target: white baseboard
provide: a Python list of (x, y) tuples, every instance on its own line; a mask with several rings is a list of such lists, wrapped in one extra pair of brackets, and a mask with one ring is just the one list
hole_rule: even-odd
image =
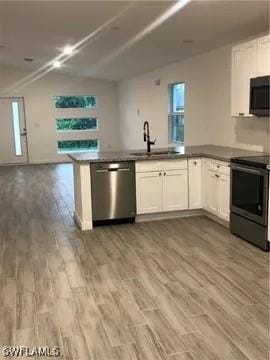
[(79, 217), (75, 210), (74, 212), (74, 219), (79, 228), (83, 231), (88, 230), (92, 230), (93, 226), (92, 221), (88, 222), (83, 222), (81, 218)]
[(186, 217), (195, 216), (199, 216), (204, 214), (204, 211), (201, 209), (195, 209), (193, 210), (186, 210), (167, 212), (156, 213), (137, 215), (136, 218), (136, 222), (140, 222), (158, 220), (162, 220), (176, 218)]
[(33, 164), (37, 165), (38, 164), (51, 164), (66, 163), (70, 163), (72, 162), (70, 158), (69, 160), (68, 158), (66, 159), (52, 159), (36, 160), (31, 160), (29, 161), (29, 165)]
[(216, 216), (204, 209), (195, 209), (191, 210), (187, 210), (168, 212), (155, 213), (138, 215), (136, 217), (136, 221), (137, 223), (146, 221), (163, 220), (177, 218), (189, 217), (194, 216), (201, 216), (203, 215), (220, 224), (227, 228), (229, 228), (229, 222), (226, 221)]
[(217, 216), (206, 210), (203, 210), (203, 215), (207, 216), (207, 217), (216, 222), (227, 228), (231, 227), (230, 226), (230, 223), (222, 219)]

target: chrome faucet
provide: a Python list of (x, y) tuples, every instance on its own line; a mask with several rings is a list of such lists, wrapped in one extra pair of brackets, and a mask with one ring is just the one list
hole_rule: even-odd
[(155, 145), (156, 139), (153, 141), (150, 140), (150, 134), (149, 125), (148, 121), (145, 121), (144, 124), (143, 128), (144, 130), (144, 142), (147, 142), (147, 152), (150, 153), (151, 151), (151, 145)]

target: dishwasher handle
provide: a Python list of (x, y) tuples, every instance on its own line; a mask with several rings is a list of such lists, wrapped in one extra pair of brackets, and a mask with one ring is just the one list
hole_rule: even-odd
[(130, 171), (130, 168), (113, 168), (109, 169), (102, 169), (96, 170), (96, 173), (104, 173), (111, 172), (115, 172), (120, 171), (118, 172), (126, 171)]

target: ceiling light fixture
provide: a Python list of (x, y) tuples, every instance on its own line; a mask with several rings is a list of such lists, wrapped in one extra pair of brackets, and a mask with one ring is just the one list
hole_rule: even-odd
[(60, 68), (62, 64), (61, 63), (61, 62), (57, 60), (55, 61), (54, 61), (52, 65), (53, 65), (54, 68)]
[(65, 55), (71, 55), (73, 53), (74, 49), (72, 46), (68, 45), (64, 48), (63, 53)]

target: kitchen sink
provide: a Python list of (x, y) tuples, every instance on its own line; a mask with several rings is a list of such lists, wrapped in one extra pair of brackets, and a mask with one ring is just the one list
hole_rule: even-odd
[(145, 152), (139, 152), (131, 153), (130, 155), (138, 157), (141, 156), (143, 157), (148, 156), (150, 157), (155, 156), (165, 155), (169, 155), (180, 154), (178, 153), (180, 152), (176, 151), (170, 150), (172, 151), (161, 151)]

